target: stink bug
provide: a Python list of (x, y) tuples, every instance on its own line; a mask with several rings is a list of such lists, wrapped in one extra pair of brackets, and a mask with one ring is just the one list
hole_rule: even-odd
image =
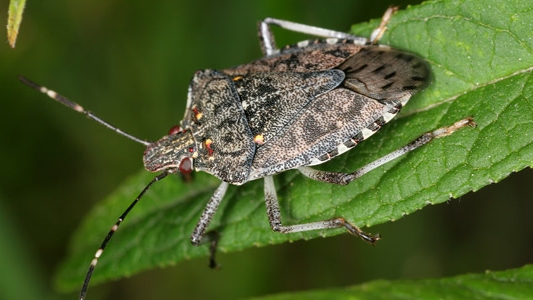
[[(320, 171), (311, 168), (347, 151), (369, 137), (393, 118), (415, 93), (421, 90), (428, 82), (429, 70), (424, 61), (415, 55), (376, 44), (394, 10), (389, 8), (382, 21), (369, 40), (344, 33), (271, 18), (264, 19), (259, 25), (259, 40), (264, 57), (250, 63), (223, 70), (203, 70), (196, 72), (189, 87), (186, 112), (180, 127), (172, 127), (169, 134), (154, 142), (147, 142), (122, 131), (64, 97), (25, 78), (19, 78), (26, 84), (118, 133), (146, 146), (143, 159), (147, 171), (160, 172), (147, 185), (119, 218), (102, 243), (91, 263), (82, 287), (80, 299), (85, 298), (89, 282), (99, 258), (116, 230), (131, 210), (153, 184), (170, 174), (179, 172), (187, 174), (194, 170), (210, 173), (222, 181), (209, 201), (191, 235), (191, 243), (199, 245), (213, 216), (225, 194), (229, 184), (240, 185), (252, 180), (264, 178), (265, 199), (270, 226), (275, 232), (290, 233), (322, 229), (343, 228), (373, 245), (380, 236), (366, 233), (341, 217), (305, 224), (283, 225), (272, 175), (291, 169), (297, 169), (304, 175), (314, 180), (343, 185), (390, 161), (439, 137), (447, 135), (464, 126), (475, 124), (468, 118), (457, 122), (451, 126), (428, 132), (409, 144), (352, 173)], [(276, 25), (288, 30), (325, 37), (325, 40), (310, 40), (280, 49), (276, 47), (269, 25)]]

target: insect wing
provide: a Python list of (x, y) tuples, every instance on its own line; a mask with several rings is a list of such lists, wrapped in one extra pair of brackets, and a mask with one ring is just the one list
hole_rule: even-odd
[(337, 68), (344, 71), (346, 74), (345, 86), (353, 91), (377, 100), (405, 100), (405, 102), (414, 94), (422, 89), (429, 81), (430, 72), (426, 63), (420, 58), (412, 54), (396, 50), (391, 48), (378, 46), (367, 46), (341, 64)]
[[(317, 159), (345, 144), (358, 136), (362, 130), (381, 116), (389, 107), (379, 102), (344, 88), (338, 88), (314, 100), (306, 108), (286, 131), (268, 143), (258, 148), (254, 161), (251, 178), (258, 178), (301, 166), (321, 163)], [(356, 145), (353, 144), (340, 151), (343, 152)]]
[(266, 143), (278, 135), (283, 133), (298, 117), (306, 105), (318, 97), (332, 90), (341, 84), (344, 79), (344, 73), (339, 70), (328, 70), (319, 72), (295, 73), (297, 72), (256, 73), (243, 76), (237, 76), (234, 83), (251, 130), (258, 144)]
[(343, 71), (347, 75), (341, 86), (315, 99), (301, 111), (295, 120), (283, 133), (276, 136), (267, 143), (258, 148), (250, 176), (250, 180), (281, 172), (285, 170), (307, 165), (314, 165), (322, 163), (352, 148), (381, 128), (383, 124), (391, 120), (408, 100), (428, 82), (429, 70), (423, 60), (413, 55), (385, 47), (367, 46), (335, 68)]

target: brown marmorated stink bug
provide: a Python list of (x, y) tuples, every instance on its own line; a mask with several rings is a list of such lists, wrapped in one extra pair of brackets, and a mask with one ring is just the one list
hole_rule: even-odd
[[(368, 39), (344, 33), (276, 19), (268, 18), (259, 23), (259, 40), (264, 57), (250, 63), (223, 70), (202, 70), (196, 72), (189, 87), (186, 112), (180, 127), (174, 126), (168, 134), (155, 142), (144, 141), (118, 129), (66, 98), (25, 78), (19, 78), (26, 84), (118, 133), (146, 146), (143, 159), (146, 170), (161, 173), (153, 178), (123, 213), (103, 241), (92, 260), (81, 290), (80, 299), (84, 299), (92, 273), (101, 255), (114, 233), (130, 211), (154, 183), (173, 173), (189, 173), (193, 170), (207, 172), (223, 180), (207, 204), (191, 236), (192, 244), (199, 245), (211, 220), (224, 196), (229, 184), (240, 185), (252, 180), (264, 178), (264, 194), (269, 222), (274, 231), (288, 233), (344, 227), (350, 233), (372, 244), (379, 240), (379, 235), (367, 234), (341, 217), (305, 224), (283, 225), (272, 175), (291, 169), (297, 169), (304, 175), (316, 181), (345, 185), (376, 168), (439, 137), (445, 136), (466, 125), (475, 125), (469, 117), (450, 126), (426, 133), (407, 145), (351, 173), (320, 171), (309, 167), (323, 163), (351, 149), (374, 133), (393, 118), (415, 93), (421, 90), (428, 82), (429, 69), (424, 61), (415, 55), (376, 44), (395, 9), (391, 8), (386, 12), (380, 25)], [(284, 29), (327, 38), (322, 40), (309, 40), (278, 49), (269, 25), (277, 25)]]

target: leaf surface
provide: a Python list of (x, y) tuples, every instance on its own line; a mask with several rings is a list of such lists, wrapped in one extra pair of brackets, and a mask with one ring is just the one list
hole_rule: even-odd
[(11, 47), (15, 49), (16, 39), (17, 39), (20, 26), (22, 20), (22, 16), (24, 9), (26, 0), (11, 0), (9, 6), (8, 14), (7, 33), (8, 40)]
[(430, 300), (435, 299), (485, 299), (530, 299), (533, 294), (533, 267), (529, 265), (521, 268), (495, 272), (488, 271), (483, 274), (467, 274), (454, 277), (438, 279), (406, 280), (390, 281), (380, 280), (341, 289), (318, 290), (283, 294), (261, 297), (253, 299), (270, 300), (311, 299), (317, 300), (324, 299), (352, 299), (356, 300), (373, 299), (425, 299)]

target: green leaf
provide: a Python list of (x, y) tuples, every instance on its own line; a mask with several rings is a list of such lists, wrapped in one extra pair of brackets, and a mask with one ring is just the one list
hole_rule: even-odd
[(470, 300), (477, 299), (530, 299), (533, 292), (533, 266), (529, 265), (521, 268), (495, 272), (488, 271), (484, 274), (471, 274), (448, 278), (438, 279), (387, 281), (382, 280), (369, 282), (364, 284), (340, 289), (320, 290), (282, 294), (257, 298), (253, 299), (269, 300), (310, 299), (318, 300), (323, 299), (331, 300), (336, 299), (371, 299), (375, 300), (382, 299), (392, 300), (397, 299), (424, 299), (428, 300), (437, 299), (466, 299)]
[(8, 40), (11, 47), (15, 49), (15, 45), (19, 30), (22, 19), (22, 15), (24, 10), (26, 0), (11, 0), (9, 6), (8, 16), (7, 33)]
[[(533, 12), (527, 3), (515, 3), (494, 0), (485, 2), (443, 1), (430, 2), (398, 12), (392, 19), (381, 42), (419, 55), (429, 61), (434, 77), (431, 85), (412, 99), (400, 116), (355, 149), (320, 167), (329, 171), (352, 171), (402, 146), (427, 131), (451, 124), (472, 115), (479, 127), (462, 129), (452, 135), (435, 141), (377, 169), (346, 186), (335, 186), (306, 179), (295, 170), (283, 173), (275, 177), (284, 223), (294, 224), (342, 216), (360, 226), (369, 226), (395, 220), (431, 204), (440, 203), (501, 180), (511, 173), (532, 165), (533, 158), (533, 105), (530, 100), (533, 90), (531, 75), (533, 61), (530, 25), (533, 21)], [(216, 179), (206, 173), (198, 173), (189, 185), (176, 178), (168, 178), (153, 187), (120, 228), (101, 259), (93, 275), (92, 284), (132, 274), (146, 269), (174, 264), (186, 259), (208, 255), (207, 246), (195, 247), (190, 244), (189, 237), (207, 201), (218, 184)], [(290, 241), (342, 234), (344, 230), (330, 230), (284, 235), (270, 231), (264, 206), (261, 180), (230, 188), (210, 227), (221, 232), (219, 251), (227, 252)], [(142, 172), (128, 180), (90, 213), (73, 238), (69, 256), (57, 275), (58, 286), (65, 291), (78, 288), (84, 277), (89, 263), (105, 234), (116, 219), (154, 175)], [(356, 26), (354, 32), (367, 36), (379, 20)]]

